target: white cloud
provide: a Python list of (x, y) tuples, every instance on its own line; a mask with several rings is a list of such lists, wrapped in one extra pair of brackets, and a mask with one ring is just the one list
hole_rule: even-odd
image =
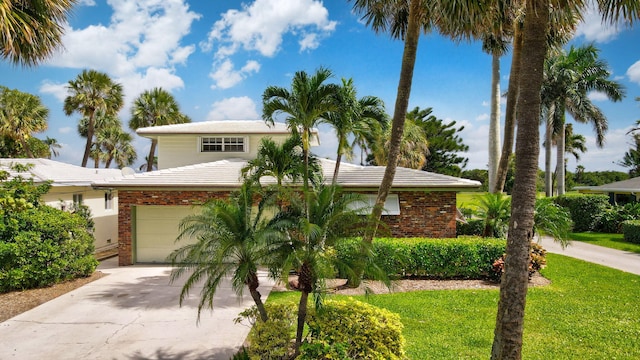
[(67, 88), (67, 84), (61, 84), (53, 83), (49, 81), (43, 81), (39, 89), (40, 93), (49, 94), (53, 96), (62, 103), (68, 94)]
[(574, 36), (577, 37), (584, 36), (585, 40), (602, 43), (610, 41), (616, 38), (616, 37), (623, 27), (621, 24), (610, 24), (602, 22), (602, 16), (592, 2), (587, 10), (583, 14), (583, 21), (579, 24)]
[(96, 5), (95, 0), (79, 0), (78, 3), (78, 5), (90, 6), (94, 6)]
[(604, 93), (599, 91), (592, 91), (588, 93), (588, 98), (592, 101), (597, 101), (595, 102), (601, 101), (605, 101), (609, 100), (608, 96)]
[(74, 129), (71, 127), (63, 127), (58, 129), (58, 132), (62, 134), (67, 134), (71, 133)]
[(207, 117), (207, 120), (237, 120), (260, 119), (260, 117), (256, 109), (256, 104), (249, 97), (243, 96), (245, 97), (234, 97), (221, 100), (212, 104), (211, 109)]
[(212, 88), (228, 89), (234, 86), (240, 82), (250, 74), (258, 72), (260, 68), (260, 64), (255, 61), (249, 61), (239, 70), (235, 70), (234, 65), (229, 59), (224, 60), (224, 61), (217, 63), (217, 69), (209, 75), (214, 81)]
[(481, 114), (474, 119), (477, 121), (486, 121), (490, 119), (490, 115), (486, 113), (482, 113), (484, 114)]
[(640, 84), (640, 60), (639, 60), (631, 66), (629, 68), (626, 73), (626, 74), (632, 82), (634, 82), (638, 84)]

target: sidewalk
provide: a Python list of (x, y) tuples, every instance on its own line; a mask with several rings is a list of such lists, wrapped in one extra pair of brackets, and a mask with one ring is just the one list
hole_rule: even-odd
[(550, 237), (544, 237), (538, 241), (548, 252), (563, 255), (602, 265), (635, 274), (640, 275), (640, 254), (608, 248), (577, 241), (573, 241), (564, 249)]

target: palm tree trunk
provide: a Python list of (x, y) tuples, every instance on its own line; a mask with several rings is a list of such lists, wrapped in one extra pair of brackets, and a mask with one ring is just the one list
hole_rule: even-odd
[(495, 53), (492, 56), (492, 76), (491, 99), (491, 115), (489, 133), (489, 167), (488, 172), (489, 190), (493, 193), (502, 192), (496, 188), (498, 166), (500, 155), (500, 71), (500, 56)]
[(519, 92), (519, 83), (523, 43), (523, 35), (518, 25), (516, 23), (514, 34), (512, 60), (509, 81), (505, 114), (505, 126), (504, 130), (502, 151), (498, 168), (496, 179), (496, 192), (502, 192), (505, 186), (508, 169), (513, 147), (516, 121), (516, 108)]
[(157, 143), (157, 140), (153, 139), (152, 138), (149, 155), (147, 159), (147, 170), (145, 171), (149, 172), (153, 170), (153, 165)]
[(111, 163), (112, 163), (113, 157), (114, 156), (109, 156), (106, 161), (105, 166), (105, 168), (109, 168)]
[(293, 358), (297, 357), (300, 353), (300, 349), (304, 327), (307, 315), (308, 297), (313, 289), (313, 274), (310, 265), (306, 262), (304, 262), (301, 267), (298, 279), (298, 284), (301, 291), (301, 296), (298, 308), (298, 312), (296, 336), (294, 354)]
[(558, 134), (557, 133), (556, 148), (557, 152), (556, 169), (557, 195), (560, 196), (565, 194), (565, 124), (562, 124)]
[(19, 141), (21, 144), (23, 149), (27, 155), (28, 158), (34, 158), (34, 156), (25, 139), (23, 138), (25, 137), (21, 137), (19, 140)]
[(411, 0), (409, 6), (408, 27), (405, 35), (404, 48), (401, 69), (393, 118), (387, 165), (385, 171), (371, 216), (376, 225), (372, 226), (372, 230), (367, 232), (362, 240), (371, 244), (377, 230), (377, 225), (381, 217), (385, 202), (392, 185), (395, 176), (398, 160), (410, 94), (420, 32), (420, 17), (422, 1), (418, 0)]
[(553, 133), (552, 119), (548, 116), (546, 120), (545, 133), (545, 193), (546, 197), (553, 197), (553, 180), (551, 162), (552, 147)]
[(529, 247), (533, 236), (533, 226), (539, 147), (539, 124), (541, 105), (540, 93), (543, 80), (543, 67), (547, 49), (546, 37), (549, 24), (549, 0), (528, 0), (526, 6), (523, 46), (527, 51), (522, 54), (521, 80), (519, 85), (520, 93), (518, 103), (518, 122), (516, 152), (516, 176), (513, 193), (511, 217), (506, 249), (505, 270), (501, 281), (499, 302), (491, 356), (491, 360), (506, 359), (521, 359), (522, 339), (528, 279)]
[(87, 140), (85, 145), (85, 149), (81, 166), (86, 168), (93, 143), (94, 130), (95, 126), (94, 122), (95, 122), (94, 115), (95, 117), (95, 110), (90, 114), (87, 129)]
[(335, 169), (334, 167), (334, 172), (332, 180), (332, 185), (335, 185), (337, 182), (341, 160), (342, 154), (340, 153), (337, 154)]
[(259, 286), (259, 280), (257, 275), (258, 274), (254, 273), (250, 275), (251, 279), (249, 281), (248, 285), (250, 293), (252, 297), (260, 315), (262, 321), (265, 322), (268, 320), (268, 315), (265, 308), (264, 304), (261, 299), (261, 293), (257, 290)]

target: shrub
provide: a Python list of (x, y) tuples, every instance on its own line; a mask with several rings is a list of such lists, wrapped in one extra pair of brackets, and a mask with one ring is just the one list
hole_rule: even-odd
[[(378, 238), (374, 240), (372, 252), (374, 257), (372, 262), (376, 264), (391, 278), (412, 276), (443, 279), (459, 278), (478, 279), (490, 277), (493, 262), (505, 252), (506, 242), (502, 239), (487, 239), (476, 237), (462, 237), (460, 238), (437, 239), (415, 238)], [(341, 260), (353, 257), (352, 252), (359, 239), (354, 239), (336, 247), (336, 256)], [(346, 275), (339, 273), (340, 278)]]
[(610, 233), (622, 233), (622, 223), (627, 220), (636, 220), (640, 219), (640, 203), (628, 203), (623, 206), (615, 206), (605, 210), (601, 217), (596, 230), (599, 232)]
[(295, 331), (296, 313), (296, 306), (292, 303), (286, 303), (278, 304), (266, 303), (265, 308), (269, 316), (269, 320), (265, 322), (260, 319), (256, 305), (240, 313), (238, 318), (234, 319), (236, 323), (246, 320), (252, 325), (252, 329), (248, 337), (249, 347), (247, 352), (250, 359), (255, 360), (274, 360), (287, 359), (289, 356), (291, 340), (294, 336)]
[(456, 236), (465, 236), (463, 235), (472, 236), (481, 236), (483, 232), (484, 228), (484, 221), (481, 219), (468, 219), (465, 223), (461, 222), (457, 222), (456, 231)]
[(593, 231), (597, 230), (597, 226), (606, 209), (610, 208), (608, 201), (608, 197), (605, 195), (581, 195), (579, 196), (563, 196), (557, 197), (555, 201), (561, 206), (567, 208), (571, 214), (571, 218), (574, 224), (574, 232), (580, 232)]
[(550, 236), (564, 244), (566, 244), (568, 240), (568, 236), (572, 229), (573, 225), (570, 214), (566, 209), (555, 203), (549, 198), (536, 199), (534, 215), (534, 231), (539, 234)]
[(307, 321), (309, 332), (307, 339), (301, 349), (301, 355), (298, 359), (405, 359), (404, 340), (402, 333), (402, 325), (399, 315), (372, 305), (351, 299), (341, 301), (327, 300), (319, 310), (310, 312)]
[(622, 230), (624, 235), (624, 239), (629, 242), (636, 243), (640, 244), (640, 220), (627, 220), (622, 223)]
[[(530, 243), (530, 259), (528, 271), (529, 273), (529, 280), (537, 272), (546, 266), (546, 250), (540, 245), (536, 243)], [(492, 264), (493, 272), (491, 279), (499, 283), (504, 272), (504, 267), (506, 254), (504, 254)]]

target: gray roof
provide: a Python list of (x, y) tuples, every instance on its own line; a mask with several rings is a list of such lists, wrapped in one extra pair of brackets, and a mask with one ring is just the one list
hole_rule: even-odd
[(625, 193), (640, 192), (640, 177), (638, 177), (625, 180), (611, 183), (598, 186), (583, 186), (574, 188), (577, 190), (585, 190), (591, 192), (600, 192), (605, 193), (614, 192)]
[[(128, 175), (121, 177), (94, 182), (95, 187), (115, 187), (126, 188), (159, 187), (236, 188), (241, 182), (240, 169), (246, 165), (246, 161), (238, 159), (225, 160)], [(482, 185), (476, 181), (405, 168), (398, 168), (393, 184), (395, 189), (413, 189), (418, 188), (462, 190), (467, 189), (473, 190), (478, 188)], [(344, 187), (355, 188), (379, 188), (385, 169), (381, 166), (361, 166), (348, 163), (341, 163), (338, 183)], [(329, 182), (332, 177), (335, 165), (334, 160), (320, 159), (325, 179)], [(264, 178), (260, 181), (264, 184), (276, 182), (271, 178)]]
[[(18, 176), (25, 178), (33, 178), (34, 182), (41, 183), (52, 181), (52, 186), (90, 186), (93, 182), (121, 176), (121, 170), (117, 169), (103, 169), (87, 168), (78, 166), (43, 158), (25, 159), (18, 159), (2, 158), (0, 161), (0, 169), (9, 172), (10, 178)], [(23, 165), (32, 164), (32, 168), (26, 172), (17, 172), (11, 169), (11, 164), (19, 164)]]
[(135, 132), (142, 136), (151, 136), (177, 134), (290, 134), (286, 124), (282, 123), (276, 123), (272, 126), (267, 125), (264, 120), (223, 120), (221, 121), (211, 121), (197, 122), (140, 128)]

